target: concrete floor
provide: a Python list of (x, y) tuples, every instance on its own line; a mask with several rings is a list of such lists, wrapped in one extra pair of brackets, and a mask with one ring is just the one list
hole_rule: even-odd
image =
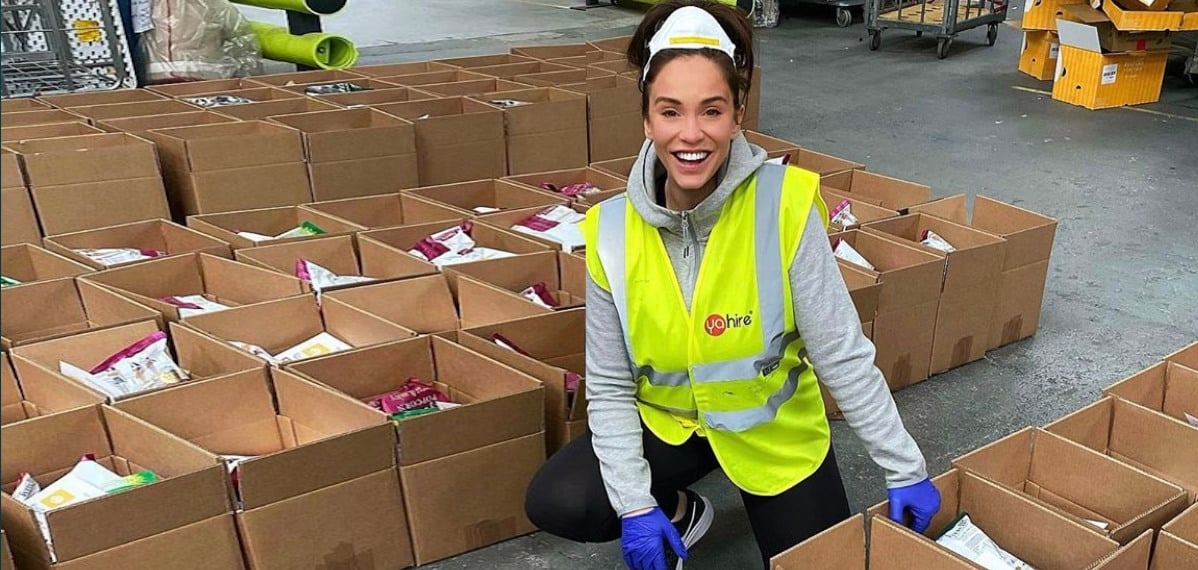
[[(881, 52), (869, 52), (863, 24), (837, 29), (827, 9), (799, 9), (777, 29), (760, 31), (758, 57), (765, 70), (761, 129), (811, 148), (866, 163), (871, 171), (929, 184), (937, 196), (981, 193), (1059, 218), (1060, 222), (1039, 334), (1032, 339), (991, 352), (986, 359), (946, 373), (896, 395), (902, 415), (926, 455), (931, 473), (941, 473), (956, 456), (1029, 425), (1042, 425), (1097, 399), (1101, 388), (1149, 365), (1198, 336), (1198, 225), (1192, 220), (1198, 209), (1198, 91), (1170, 77), (1161, 104), (1093, 112), (1050, 100), (1049, 85), (1016, 72), (1021, 35), (1016, 26), (1002, 26), (996, 47), (985, 47), (984, 28), (962, 33), (947, 60), (936, 60), (934, 40), (892, 31), (886, 34)], [(455, 0), (418, 6), (389, 2), (374, 15), (351, 9), (329, 21), (329, 27), (356, 36), (361, 24), (368, 63), (496, 52), (512, 45), (627, 34), (639, 13), (612, 7), (580, 13), (523, 1)], [(494, 570), (621, 568), (618, 544), (578, 545), (537, 533), (428, 566), (438, 570), (485, 567)], [(712, 475), (697, 487), (716, 503), (716, 523), (706, 538), (692, 550), (691, 570), (757, 567), (758, 554), (735, 491), (722, 475)], [(840, 422), (833, 427), (840, 464), (853, 508), (858, 511), (885, 498), (883, 478), (851, 431)], [(352, 6), (384, 6), (380, 0), (352, 0)], [(485, 13), (464, 26), (465, 13)]]

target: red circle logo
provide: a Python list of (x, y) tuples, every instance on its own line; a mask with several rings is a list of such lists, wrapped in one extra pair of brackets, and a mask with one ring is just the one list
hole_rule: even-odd
[(712, 314), (705, 320), (705, 328), (708, 334), (712, 336), (720, 336), (725, 332), (727, 323), (725, 319), (722, 315)]

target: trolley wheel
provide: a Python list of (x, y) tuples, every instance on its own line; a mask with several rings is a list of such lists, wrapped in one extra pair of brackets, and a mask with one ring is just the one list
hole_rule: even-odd
[(836, 11), (836, 24), (842, 28), (849, 27), (853, 22), (853, 15), (849, 8), (843, 7), (838, 7)]
[(924, 31), (918, 30), (915, 32), (915, 36), (918, 37), (922, 37)]
[(880, 30), (872, 32), (869, 48), (871, 51), (875, 51), (879, 49), (881, 44), (882, 38), (882, 34)]
[(988, 45), (993, 47), (996, 43), (998, 31), (998, 26), (995, 22), (988, 25), (987, 35)]
[(947, 56), (953, 40), (950, 36), (949, 38), (940, 38), (938, 41), (937, 51), (937, 55), (939, 59), (945, 59)]

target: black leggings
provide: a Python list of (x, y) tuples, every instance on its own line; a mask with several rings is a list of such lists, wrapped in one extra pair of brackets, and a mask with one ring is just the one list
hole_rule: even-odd
[[(526, 514), (540, 530), (577, 542), (607, 542), (620, 538), (621, 522), (610, 504), (600, 473), (599, 463), (592, 446), (592, 435), (589, 431), (568, 444), (550, 458), (531, 481), (526, 498)], [(850, 510), (833, 451), (829, 447), (829, 452), (822, 465), (806, 479), (777, 496), (765, 497), (740, 492), (766, 569), (770, 558), (849, 517)], [(649, 462), (652, 478), (651, 493), (667, 516), (672, 517), (677, 508), (678, 493), (720, 467), (706, 439), (695, 436), (680, 446), (673, 446), (659, 440), (648, 428), (643, 428), (644, 457)]]

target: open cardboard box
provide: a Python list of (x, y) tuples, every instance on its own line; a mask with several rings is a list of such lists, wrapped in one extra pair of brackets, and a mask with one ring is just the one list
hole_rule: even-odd
[(1055, 219), (983, 196), (976, 196), (971, 221), (966, 218), (965, 195), (957, 195), (914, 207), (912, 211), (925, 212), (999, 236), (1007, 242), (998, 298), (993, 317), (987, 350), (1032, 336), (1037, 331), (1048, 271), (1048, 266), (1057, 227)]
[(93, 123), (105, 120), (186, 112), (201, 110), (201, 107), (179, 100), (163, 99), (163, 100), (105, 104), (70, 108), (71, 113), (85, 117)]
[[(508, 176), (504, 180), (525, 185), (529, 187), (558, 194), (561, 188), (579, 183), (589, 183), (599, 188), (596, 192), (585, 197), (588, 201), (597, 202), (612, 196), (622, 193), (626, 190), (627, 180), (592, 167), (559, 170)], [(573, 199), (582, 200), (584, 196), (580, 195)]]
[(1198, 370), (1198, 341), (1197, 341), (1165, 357), (1165, 361), (1177, 363), (1191, 369)]
[(124, 132), (144, 137), (145, 132), (151, 130), (200, 125), (234, 122), (239, 119), (208, 111), (193, 111), (191, 112), (126, 118), (100, 121), (95, 126), (109, 132)]
[(562, 290), (569, 292), (575, 298), (585, 304), (587, 276), (586, 257), (564, 252), (557, 252), (561, 286)]
[(161, 94), (172, 98), (176, 98), (200, 94), (217, 92), (260, 88), (263, 84), (250, 78), (229, 78), (200, 81), (196, 81), (148, 86), (143, 90)]
[(411, 122), (373, 109), (363, 108), (309, 113), (275, 117), (273, 121), (296, 129), (303, 133), (304, 147), (314, 199), (319, 201), (390, 193), (405, 188), (416, 187), (419, 183), (415, 128)]
[(516, 64), (521, 63), (535, 63), (540, 60), (530, 57), (511, 54), (495, 54), (491, 55), (471, 56), (434, 60), (433, 63), (448, 65), (460, 69), (470, 69), (500, 65)]
[[(192, 94), (178, 97), (177, 99), (202, 108), (213, 110), (218, 110), (226, 107), (247, 104), (298, 98), (304, 95), (283, 89), (271, 87), (256, 87), (240, 89), (221, 90)], [(221, 96), (230, 97), (237, 97), (248, 101), (244, 103), (236, 103), (220, 105), (215, 105), (203, 100)]]
[[(1107, 15), (1085, 3), (1063, 6), (1063, 19), (1092, 26), (1097, 33), (1102, 52), (1120, 52), (1168, 50), (1171, 44), (1169, 31), (1125, 32), (1117, 29)], [(1169, 3), (1157, 0), (1156, 4), (1161, 5)], [(1153, 0), (1138, 0), (1142, 2), (1149, 2)]]
[[(363, 251), (368, 247), (387, 247), (416, 261), (427, 262), (409, 252), (417, 242), (425, 238), (448, 229), (466, 224), (470, 226), (469, 233), (477, 247), (484, 247), (514, 254), (516, 256), (550, 250), (551, 247), (527, 237), (483, 223), (477, 223), (461, 218), (456, 220), (395, 227), (362, 232), (358, 234), (358, 242)], [(439, 265), (434, 260), (432, 265)]]
[(3, 376), (0, 390), (3, 400), (2, 414), (0, 424), (5, 425), (44, 415), (97, 405), (104, 402), (104, 398), (82, 387), (55, 375), (36, 370), (32, 371), (27, 382), (19, 382), (7, 353), (0, 353), (0, 370)]
[(399, 431), (401, 476), (416, 562), (423, 564), (534, 531), (524, 512), (524, 497), (528, 483), (544, 459), (544, 388), (532, 377), (438, 336), (425, 336), (293, 364), (287, 369), (362, 400), (393, 391), (412, 376), (433, 384), (462, 406), (402, 420)]
[(299, 275), (297, 265), (301, 259), (314, 263), (340, 276), (365, 276), (375, 281), (347, 284), (323, 287), (319, 289), (322, 293), (352, 287), (359, 287), (367, 284), (397, 279), (408, 276), (405, 271), (383, 272), (366, 272), (355, 248), (352, 236), (343, 235), (237, 250), (236, 257), (238, 261), (272, 270), (284, 274), (300, 278), (307, 289), (316, 290), (314, 284)]
[[(585, 305), (585, 280), (582, 288), (568, 290), (562, 280), (559, 265), (560, 253), (544, 251), (520, 256), (482, 261), (445, 267), (443, 271), (458, 302), (464, 327), (478, 326), (506, 321)], [(537, 283), (543, 283), (557, 304), (553, 309), (546, 308), (523, 297), (520, 292)], [(579, 283), (571, 283), (575, 288)]]
[(781, 157), (788, 155), (795, 156), (801, 148), (799, 144), (751, 130), (743, 130), (743, 135), (748, 143), (760, 147), (767, 152), (767, 156), (772, 159)]
[[(258, 346), (273, 355), (277, 355), (322, 333), (327, 333), (349, 345), (351, 350), (415, 336), (415, 332), (353, 307), (335, 303), (317, 305), (313, 297), (305, 295), (250, 305), (199, 315), (188, 319), (185, 325), (203, 333), (205, 338), (195, 338), (196, 343), (212, 345), (225, 344), (234, 341)], [(305, 353), (303, 358), (307, 359), (329, 354), (331, 347), (320, 345)]]
[(1045, 426), (1046, 430), (1180, 486), (1189, 492), (1191, 502), (1198, 498), (1198, 463), (1194, 462), (1190, 450), (1198, 449), (1198, 429), (1183, 422), (1118, 398), (1107, 397)]
[[(637, 154), (644, 142), (643, 121), (640, 111), (640, 93), (635, 79), (611, 75), (589, 78), (583, 83), (562, 87), (568, 90), (585, 94), (588, 101), (588, 121), (589, 159), (592, 163), (620, 158)], [(628, 175), (630, 167), (614, 173), (624, 178)]]
[[(490, 325), (466, 329), (459, 332), (457, 339), (459, 344), (523, 372), (539, 380), (545, 388), (546, 452), (551, 455), (586, 430), (585, 372), (585, 309), (578, 308)], [(576, 394), (569, 394), (566, 387), (570, 377), (576, 378), (578, 382)], [(514, 344), (522, 353), (499, 345), (497, 339)]]
[(471, 72), (503, 79), (512, 79), (519, 76), (564, 71), (570, 71), (578, 68), (570, 66), (552, 63), (541, 60), (536, 60), (531, 62), (521, 62), (470, 68)]
[(1198, 567), (1198, 504), (1190, 508), (1176, 519), (1163, 527), (1157, 538), (1151, 570), (1182, 570)]
[(544, 60), (568, 57), (583, 56), (600, 51), (597, 48), (587, 43), (583, 43), (519, 46), (510, 48), (509, 52), (515, 55)]
[(431, 99), (438, 98), (433, 95), (420, 90), (399, 86), (389, 88), (321, 96), (320, 101), (324, 103), (333, 104), (344, 108), (371, 107), (384, 104)]
[(632, 78), (641, 76), (641, 69), (631, 64), (623, 59), (616, 59), (592, 64), (588, 66), (598, 69), (610, 72), (618, 75)]
[[(953, 469), (931, 480), (940, 491), (942, 503), (939, 513), (934, 517), (927, 531), (921, 536), (886, 519), (890, 502), (884, 502), (869, 509), (868, 516), (890, 526), (897, 531), (919, 540), (921, 548), (934, 549), (963, 562), (970, 568), (983, 569), (934, 542), (934, 538), (944, 531), (961, 515), (965, 514), (1001, 548), (1035, 568), (1058, 568), (1139, 570), (1147, 567), (1152, 541), (1152, 531), (1146, 531), (1125, 547), (1086, 528), (1084, 523), (1077, 522), (1018, 493), (959, 469)], [(922, 567), (913, 565), (906, 568)]]
[(455, 209), (459, 216), (471, 217), (493, 213), (492, 211), (521, 210), (532, 208), (542, 208), (558, 204), (565, 204), (569, 202), (568, 198), (507, 180), (490, 179), (424, 187), (405, 191), (406, 195), (422, 198), (440, 205), (448, 206)]
[(517, 100), (528, 104), (503, 108), (506, 136), (507, 174), (521, 174), (587, 166), (589, 162), (587, 96), (555, 88), (532, 88), (528, 89), (485, 93), (476, 97), (479, 101), (491, 104), (499, 100)]
[(877, 349), (876, 364), (885, 376), (890, 387), (897, 390), (926, 379), (929, 375), (934, 333), (945, 264), (944, 258), (879, 233), (852, 230), (848, 232), (832, 235), (830, 239), (833, 245), (843, 238), (876, 267), (874, 271), (854, 266), (853, 268), (875, 278), (881, 287), (878, 293), (877, 313), (874, 319), (872, 339)]
[(444, 70), (437, 70), (392, 76), (383, 76), (386, 81), (410, 88), (416, 88), (422, 91), (425, 85), (462, 82), (466, 81), (496, 79), (493, 77), (457, 68)]
[(900, 216), (898, 212), (859, 199), (848, 194), (843, 194), (827, 188), (821, 188), (820, 194), (830, 211), (843, 202), (848, 201), (851, 214), (857, 219), (859, 223), (844, 225), (837, 223), (830, 223), (828, 229), (829, 234), (859, 228), (863, 224), (889, 219)]
[(46, 249), (98, 270), (135, 262), (122, 263), (108, 266), (76, 251), (80, 249), (127, 248), (163, 252), (168, 256), (190, 253), (204, 253), (229, 259), (233, 254), (228, 243), (167, 220), (158, 219), (118, 225), (49, 237), (42, 241)]
[(138, 89), (126, 89), (122, 90), (98, 91), (87, 91), (54, 95), (40, 96), (38, 101), (63, 109), (70, 109), (76, 107), (84, 107), (125, 103), (148, 102), (167, 100), (168, 97), (150, 90)]
[(72, 278), (62, 278), (0, 290), (0, 297), (3, 301), (4, 313), (2, 328), (2, 344), (5, 349), (71, 335), (79, 332), (107, 328), (142, 321), (154, 321), (161, 327), (162, 318), (159, 312), (93, 283)]
[(458, 69), (454, 66), (430, 61), (411, 62), (357, 66), (353, 68), (354, 72), (369, 77), (383, 77), (414, 74)]
[(282, 87), (286, 86), (353, 81), (365, 79), (365, 76), (350, 70), (316, 70), (255, 76), (251, 79), (256, 82), (265, 85)]
[(586, 42), (590, 45), (599, 50), (620, 53), (625, 52), (632, 39), (630, 34), (625, 36), (614, 37), (601, 40), (593, 40)]
[(214, 108), (210, 111), (232, 118), (244, 121), (264, 120), (275, 116), (332, 110), (339, 109), (336, 105), (326, 101), (308, 97), (290, 98)]
[(4, 113), (4, 127), (17, 127), (82, 121), (86, 122), (87, 118), (71, 112), (58, 109), (46, 109)]
[[(1092, 109), (1098, 109), (1157, 102), (1159, 98), (1168, 57), (1169, 42), (1165, 41), (1165, 51), (1126, 51), (1115, 53), (1103, 53), (1099, 28), (1092, 25), (1058, 19), (1058, 30), (1061, 46), (1054, 77), (1052, 93), (1053, 99)], [(1104, 5), (1116, 6), (1114, 0), (1108, 0)], [(1176, 20), (1180, 22), (1181, 13), (1175, 12)], [(1151, 13), (1154, 18), (1167, 13)]]
[[(562, 60), (547, 62), (570, 67), (572, 69), (525, 74), (512, 77), (513, 81), (521, 83), (526, 86), (539, 87), (555, 87), (583, 83), (593, 77), (607, 77), (612, 76), (611, 72), (603, 70), (587, 67), (591, 62), (584, 56), (580, 65)], [(566, 58), (568, 60), (577, 58)]]
[[(898, 217), (865, 224), (865, 232), (879, 232), (905, 240), (907, 244), (945, 258), (946, 262), (931, 355), (930, 372), (934, 374), (983, 358), (987, 349), (1006, 247), (1006, 241), (991, 234), (927, 214), (913, 213)], [(957, 249), (948, 253), (920, 244), (927, 231), (935, 232)]]
[(421, 334), (433, 334), (460, 329), (459, 316), (446, 277), (438, 273), (402, 280), (333, 291), (322, 296), (322, 304), (343, 304), (366, 312)]
[(1198, 371), (1174, 362), (1164, 361), (1114, 384), (1102, 390), (1104, 395), (1114, 396), (1165, 414), (1169, 416), (1198, 427)]
[(905, 214), (910, 207), (928, 202), (931, 198), (931, 189), (927, 186), (861, 170), (853, 170), (823, 177), (821, 181), (821, 187), (870, 203)]
[(19, 127), (10, 127), (0, 128), (0, 139), (4, 142), (15, 142), (25, 140), (94, 134), (101, 134), (105, 131), (83, 122), (69, 122), (67, 123), (56, 123), (45, 125), (35, 125)]
[(375, 108), (415, 123), (420, 182), (424, 186), (502, 177), (507, 174), (507, 163), (503, 111), (467, 98), (457, 97), (380, 105)]
[[(49, 485), (70, 470), (83, 455), (94, 454), (97, 462), (122, 476), (148, 469), (159, 477), (158, 481), (57, 509), (44, 514), (59, 565), (154, 536), (229, 513), (225, 471), (212, 454), (124, 412), (105, 406), (95, 406), (36, 418), (4, 426), (0, 462), (4, 485), (0, 503), (3, 507), (5, 527), (16, 561), (23, 568), (52, 568), (51, 557), (33, 510), (10, 496), (21, 473), (30, 473), (43, 485)], [(239, 568), (241, 553), (229, 519), (221, 541), (205, 544), (205, 559), (226, 562), (225, 568)], [(139, 548), (127, 548), (112, 567), (138, 567), (147, 562)], [(185, 544), (196, 537), (191, 533), (179, 533), (173, 542)], [(162, 560), (161, 555), (150, 560)]]
[(811, 568), (827, 570), (902, 570), (917, 568), (924, 570), (972, 570), (974, 566), (950, 553), (935, 547), (883, 517), (875, 516), (870, 519), (870, 543), (867, 549), (865, 529), (865, 516), (856, 514), (846, 520), (773, 557), (770, 562), (772, 570), (800, 570)]
[(0, 184), (0, 188), (8, 189), (13, 188), (22, 188), (26, 185), (25, 174), (16, 153), (6, 148), (0, 147)]
[(407, 192), (397, 192), (388, 194), (317, 202), (301, 205), (299, 209), (317, 212), (340, 219), (365, 229), (373, 229), (457, 219), (462, 218), (462, 213), (457, 209), (417, 198)]
[(177, 321), (185, 317), (177, 305), (163, 301), (167, 297), (179, 297), (187, 295), (201, 295), (211, 301), (231, 307), (304, 294), (304, 284), (297, 278), (243, 263), (202, 253), (195, 253), (158, 259), (107, 270), (87, 276), (88, 281), (99, 284), (158, 311), (170, 321)]
[[(234, 250), (263, 245), (273, 245), (336, 235), (344, 235), (365, 230), (366, 228), (320, 211), (296, 206), (273, 207), (188, 216), (187, 226), (195, 230), (230, 244)], [(301, 226), (306, 222), (314, 225), (325, 232), (314, 236), (303, 236), (257, 241), (239, 233), (246, 232), (263, 236), (277, 236)]]
[(593, 68), (589, 66), (594, 63), (600, 63), (621, 60), (626, 58), (625, 54), (599, 50), (588, 52), (584, 54), (563, 57), (541, 58), (548, 62), (576, 67), (586, 69), (593, 77), (614, 75), (615, 72), (607, 70)]
[(0, 101), (0, 113), (6, 113), (37, 110), (46, 110), (53, 109), (52, 106), (38, 99), (32, 98), (6, 98)]
[[(296, 568), (315, 560), (336, 560), (348, 549), (348, 561), (398, 568), (412, 565), (412, 556), (395, 462), (395, 433), (384, 415), (340, 393), (279, 370), (258, 369), (123, 401), (116, 407), (216, 455), (250, 456), (238, 464), (236, 484), (230, 485), (247, 557), (252, 568)], [(302, 542), (279, 541), (281, 534), (295, 534), (306, 537)]]
[(299, 96), (306, 96), (321, 99), (327, 95), (340, 94), (343, 93), (320, 93), (320, 87), (326, 87), (341, 83), (348, 83), (352, 85), (364, 88), (362, 91), (366, 91), (396, 88), (400, 85), (376, 78), (362, 78), (353, 80), (323, 81), (314, 83), (293, 85), (279, 87), (279, 89)]
[[(848, 263), (841, 261), (838, 266), (862, 325), (863, 332), (867, 338), (873, 340), (874, 330), (874, 320), (877, 314), (878, 300), (882, 285), (877, 282), (877, 276)], [(826, 415), (831, 419), (843, 419), (843, 414), (840, 410), (838, 404), (825, 386), (821, 382), (820, 389)]]
[(26, 187), (20, 165), (15, 154), (6, 149), (0, 149), (4, 152), (0, 156), (0, 169), (3, 173), (3, 178), (0, 184), (0, 203), (2, 207), (0, 214), (0, 233), (4, 246), (22, 243), (40, 243), (42, 234), (33, 205), (32, 196)]
[(532, 84), (510, 80), (486, 77), (478, 79), (440, 83), (425, 84), (418, 87), (420, 91), (438, 97), (474, 96), (490, 92), (529, 88)]
[(77, 276), (93, 272), (92, 268), (31, 244), (23, 243), (0, 247), (0, 264), (3, 268), (4, 276), (19, 281), (23, 284)]
[(1088, 529), (1123, 544), (1128, 544), (1146, 531), (1157, 529), (1183, 511), (1188, 503), (1187, 493), (1179, 487), (1049, 432), (1036, 428), (1027, 428), (953, 460), (953, 466), (1027, 495), (1044, 505), (1059, 511)]

